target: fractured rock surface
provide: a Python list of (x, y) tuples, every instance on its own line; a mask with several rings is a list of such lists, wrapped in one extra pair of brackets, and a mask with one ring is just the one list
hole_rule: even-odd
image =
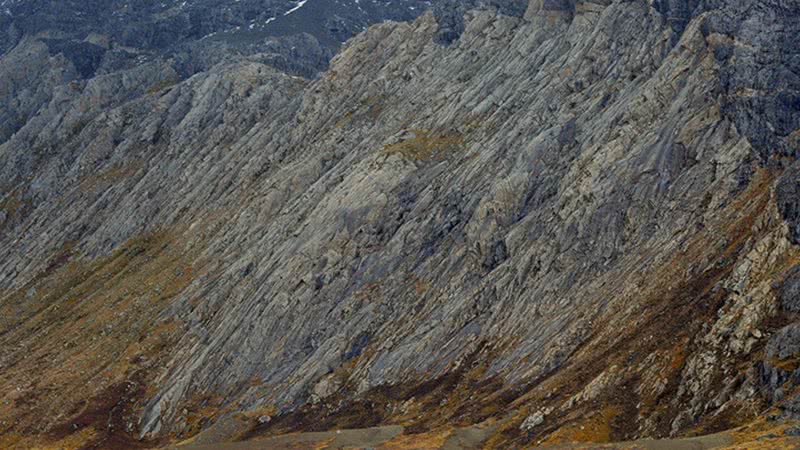
[[(160, 59), (74, 83), (77, 75), (53, 77), (55, 68), (80, 72), (81, 68), (52, 57), (33, 70), (42, 86), (23, 95), (13, 85), (24, 52), (48, 52), (35, 41), (4, 54), (5, 92), (22, 99), (6, 123), (24, 123), (0, 145), (0, 349), (0, 434), (45, 435), (54, 442), (81, 433), (100, 442), (188, 437), (243, 412), (259, 434), (403, 423), (418, 431), (501, 420), (489, 442), (517, 446), (549, 439), (617, 440), (674, 435), (699, 427), (711, 431), (734, 425), (792, 393), (795, 343), (797, 239), (796, 157), (800, 124), (798, 96), (800, 4), (790, 1), (691, 1), (533, 0), (527, 4), (484, 2), (449, 19), (428, 12), (411, 22), (379, 24), (351, 39), (317, 80), (288, 75), (256, 56), (229, 58), (182, 80), (174, 66)], [(98, 426), (90, 412), (108, 407), (94, 399), (119, 398), (113, 427)], [(586, 424), (602, 433), (579, 435)]]

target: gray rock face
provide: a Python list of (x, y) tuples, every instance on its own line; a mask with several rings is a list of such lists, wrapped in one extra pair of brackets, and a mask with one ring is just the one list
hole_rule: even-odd
[[(0, 240), (0, 347), (0, 393), (49, 389), (70, 393), (54, 403), (40, 397), (0, 412), (10, 431), (28, 425), (33, 417), (54, 417), (41, 431), (57, 430), (83, 398), (101, 398), (119, 382), (139, 373), (145, 386), (125, 417), (137, 437), (189, 436), (221, 416), (204, 412), (238, 410), (272, 418), (262, 426), (284, 431), (307, 410), (322, 425), (369, 402), (370, 422), (435, 413), (429, 420), (481, 421), (486, 403), (521, 409), (503, 417), (518, 431), (532, 411), (551, 410), (539, 427), (552, 427), (607, 405), (632, 427), (615, 429), (615, 439), (676, 434), (711, 414), (758, 400), (761, 326), (779, 314), (779, 294), (770, 286), (796, 255), (794, 195), (779, 158), (790, 157), (799, 109), (794, 101), (799, 4), (785, 1), (533, 1), (524, 10), (513, 1), (463, 13), (463, 28), (428, 13), (411, 22), (378, 24), (350, 40), (319, 79), (309, 81), (275, 70), (270, 55), (242, 52), (182, 80), (174, 61), (157, 58), (104, 74), (104, 62), (67, 63), (40, 40), (23, 41), (2, 58), (15, 62), (34, 52), (41, 89), (17, 89), (21, 64), (0, 64), (9, 74), (0, 95), (22, 100), (3, 117), (8, 136), (0, 148), (3, 211)], [(794, 327), (771, 337), (767, 350), (778, 357), (793, 352)], [(54, 339), (84, 344), (52, 353)], [(447, 403), (435, 396), (437, 382), (448, 388)], [(528, 443), (522, 430), (513, 445)]]
[(764, 161), (775, 155), (787, 155), (796, 156), (800, 148), (797, 132), (800, 127), (800, 77), (796, 76), (800, 69), (796, 37), (800, 29), (800, 23), (794, 20), (795, 5), (780, 1), (751, 2), (745, 1), (718, 2), (721, 13), (713, 15), (709, 20), (706, 33), (715, 33), (719, 38), (714, 54), (722, 63), (721, 86), (727, 93), (722, 104), (723, 112), (734, 120), (738, 129), (758, 151), (756, 155)]
[(794, 242), (800, 244), (800, 166), (796, 163), (790, 166), (781, 177), (776, 188), (776, 194), (778, 206), (782, 216), (788, 225)]
[(781, 305), (785, 310), (796, 313), (800, 312), (800, 267), (796, 266), (791, 269), (786, 276), (781, 286), (781, 295), (780, 297)]
[[(780, 410), (788, 417), (796, 420), (800, 415), (800, 398), (794, 397), (786, 401), (780, 406)], [(798, 431), (794, 431), (795, 434)]]
[(168, 67), (175, 72), (170, 80), (152, 80), (168, 84), (177, 82), (220, 63), (245, 56), (291, 74), (312, 78), (327, 67), (330, 60), (343, 42), (370, 25), (386, 20), (412, 20), (434, 5), (443, 31), (455, 20), (452, 41), (463, 29), (462, 13), (471, 8), (497, 8), (503, 13), (520, 15), (524, 8), (524, 0), (494, 0), (468, 3), (422, 0), (368, 1), (312, 0), (308, 3), (291, 0), (203, 0), (154, 2), (106, 0), (78, 1), (26, 0), (7, 2), (1, 6), (0, 23), (0, 101), (10, 107), (0, 110), (0, 142), (5, 141), (49, 102), (58, 100), (51, 93), (59, 86), (72, 82), (78, 83), (130, 70), (137, 71), (143, 64), (157, 64)]
[(771, 358), (786, 359), (800, 354), (800, 324), (794, 324), (783, 328), (772, 337), (769, 342), (766, 349), (767, 357)]
[[(792, 324), (781, 329), (770, 338), (767, 344), (762, 379), (763, 384), (766, 388), (771, 401), (780, 402), (783, 398), (784, 392), (795, 385), (800, 384), (800, 370), (795, 361), (800, 352), (800, 324)], [(796, 416), (798, 399), (784, 401), (782, 409), (786, 410), (788, 415)]]
[(445, 45), (449, 45), (458, 39), (464, 31), (465, 27), (464, 15), (467, 11), (478, 9), (492, 9), (502, 14), (514, 17), (522, 17), (527, 9), (528, 5), (528, 0), (446, 0), (435, 2), (433, 10), (436, 16), (439, 27), (435, 39), (439, 43)]

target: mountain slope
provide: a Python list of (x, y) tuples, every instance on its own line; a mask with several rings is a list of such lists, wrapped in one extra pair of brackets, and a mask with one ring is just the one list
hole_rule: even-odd
[(0, 142), (4, 141), (33, 119), (38, 111), (59, 97), (52, 91), (69, 83), (75, 91), (88, 80), (139, 71), (142, 66), (157, 65), (170, 72), (165, 80), (154, 76), (152, 82), (161, 87), (186, 79), (223, 61), (231, 61), (246, 55), (286, 72), (310, 78), (326, 68), (329, 60), (344, 41), (374, 23), (389, 19), (408, 20), (415, 18), (431, 5), (429, 0), (373, 1), (310, 0), (306, 2), (279, 0), (210, 1), (206, 0), (156, 2), (107, 0), (78, 1), (24, 0), (3, 3), (0, 8), (0, 101), (9, 107), (0, 110)]
[[(531, 1), (522, 18), (478, 9), (466, 13), (463, 33), (450, 40), (431, 12), (412, 22), (378, 24), (348, 42), (319, 80), (309, 81), (283, 74), (254, 57), (220, 63), (181, 82), (144, 85), (113, 74), (67, 91), (0, 147), (3, 185), (0, 346), (7, 350), (0, 360), (0, 432), (11, 442), (90, 442), (102, 447), (211, 435), (216, 439), (401, 423), (409, 434), (493, 422), (486, 445), (521, 445), (544, 441), (607, 441), (716, 431), (741, 424), (793, 395), (797, 353), (796, 306), (798, 134), (800, 119), (796, 36), (799, 5), (779, 0), (695, 2)], [(149, 81), (170, 71), (155, 61), (136, 68)], [(118, 98), (96, 90), (104, 86), (124, 86)], [(93, 110), (85, 123), (74, 118)]]

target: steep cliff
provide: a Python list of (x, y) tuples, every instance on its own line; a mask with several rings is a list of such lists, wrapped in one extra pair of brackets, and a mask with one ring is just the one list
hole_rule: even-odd
[[(173, 67), (160, 59), (80, 82), (49, 78), (40, 88), (54, 95), (0, 146), (0, 230), (0, 433), (10, 445), (90, 443), (101, 448), (153, 444), (198, 435), (199, 442), (305, 431), (397, 424), (418, 437), (483, 424), (482, 446), (517, 446), (539, 443), (616, 441), (715, 432), (779, 413), (792, 418), (800, 339), (797, 328), (798, 196), (800, 133), (800, 4), (792, 0), (712, 1), (532, 0), (523, 13), (518, 2), (485, 2), (462, 14), (427, 13), (412, 22), (377, 24), (349, 41), (318, 80), (306, 80), (278, 71), (256, 56), (234, 56), (180, 82)], [(21, 63), (0, 65), (0, 70), (19, 70)]]

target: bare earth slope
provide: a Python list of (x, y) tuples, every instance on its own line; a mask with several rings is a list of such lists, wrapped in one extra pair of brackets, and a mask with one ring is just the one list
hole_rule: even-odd
[[(720, 431), (769, 413), (786, 418), (800, 413), (800, 401), (793, 399), (800, 349), (797, 325), (800, 248), (800, 165), (800, 54), (800, 4), (792, 0), (712, 1), (532, 0), (523, 19), (484, 10), (467, 12), (464, 33), (448, 47), (438, 42), (439, 25), (430, 12), (411, 23), (380, 24), (353, 38), (316, 82), (291, 77), (248, 58), (226, 62), (175, 85), (160, 84), (129, 101), (119, 100), (80, 125), (70, 121), (72, 112), (92, 107), (91, 87), (62, 96), (0, 147), (0, 255), (0, 442), (10, 445), (129, 447), (204, 436), (225, 440), (289, 433), (402, 424), (405, 434), (433, 438), (454, 428), (491, 424), (480, 445), (497, 446), (619, 441)], [(96, 88), (131, 89), (143, 83), (126, 78), (97, 80)]]

